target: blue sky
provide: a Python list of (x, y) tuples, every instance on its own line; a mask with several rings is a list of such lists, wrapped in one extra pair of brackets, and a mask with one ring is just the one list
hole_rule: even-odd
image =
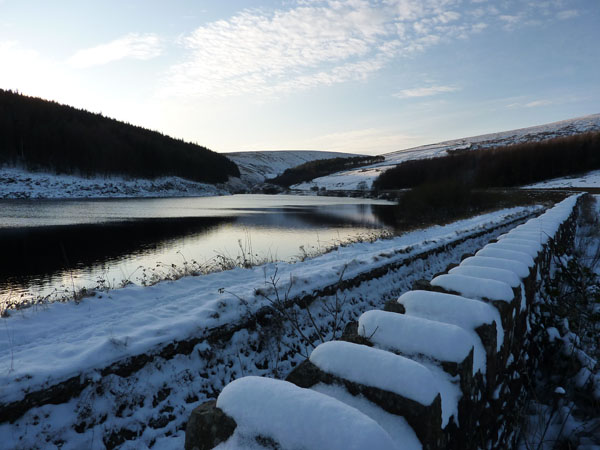
[(600, 4), (597, 0), (501, 1), (483, 0), (290, 0), (268, 1), (114, 0), (94, 1), (0, 0), (0, 88), (11, 89), (83, 108), (207, 146), (216, 151), (311, 149), (378, 154), (437, 141), (535, 125), (600, 112)]

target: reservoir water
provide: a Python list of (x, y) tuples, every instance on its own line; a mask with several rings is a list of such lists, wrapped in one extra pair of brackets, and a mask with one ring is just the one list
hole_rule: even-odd
[(31, 298), (68, 296), (79, 289), (100, 286), (116, 287), (126, 280), (137, 283), (151, 282), (153, 277), (170, 276), (185, 267), (221, 268), (231, 264), (255, 263), (264, 260), (297, 260), (319, 252), (332, 245), (392, 228), (392, 221), (385, 219), (390, 216), (392, 203), (379, 200), (314, 196), (268, 195), (235, 195), (218, 197), (151, 199), (56, 200), (0, 200), (0, 304), (18, 303)]

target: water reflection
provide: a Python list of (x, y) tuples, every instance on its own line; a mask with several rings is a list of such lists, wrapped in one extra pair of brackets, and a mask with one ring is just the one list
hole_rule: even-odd
[(299, 246), (317, 251), (335, 242), (389, 226), (381, 220), (382, 212), (390, 208), (388, 203), (368, 200), (316, 197), (240, 195), (226, 197), (171, 199), (58, 201), (0, 201), (0, 246), (4, 255), (0, 260), (0, 295), (15, 297), (24, 294), (28, 296), (47, 295), (66, 283), (68, 290), (95, 286), (100, 278), (114, 285), (125, 279), (135, 280), (140, 274), (140, 267), (151, 268), (157, 265), (167, 266), (195, 259), (201, 264), (207, 264), (219, 255), (234, 258), (245, 252), (256, 258), (288, 260), (300, 254)]
[(108, 266), (126, 256), (130, 259), (135, 259), (141, 255), (154, 252), (162, 253), (174, 242), (190, 236), (205, 235), (227, 222), (233, 222), (235, 218), (208, 218), (143, 219), (135, 221), (72, 225), (0, 229), (0, 247), (9, 258), (3, 258), (0, 262), (0, 283), (7, 281), (25, 286), (30, 278), (37, 279), (54, 272), (70, 269), (85, 270), (86, 267), (101, 263)]

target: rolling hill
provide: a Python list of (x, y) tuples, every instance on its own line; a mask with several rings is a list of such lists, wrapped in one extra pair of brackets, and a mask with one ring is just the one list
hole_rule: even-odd
[(591, 131), (600, 131), (600, 113), (587, 116), (555, 122), (543, 125), (446, 141), (393, 152), (384, 154), (385, 161), (368, 166), (336, 173), (325, 177), (321, 177), (308, 182), (292, 186), (292, 189), (309, 190), (315, 186), (329, 190), (359, 190), (363, 187), (370, 189), (375, 179), (382, 173), (403, 162), (416, 159), (436, 158), (446, 156), (455, 151), (475, 151), (516, 144), (541, 141), (558, 137), (564, 137)]
[(250, 184), (258, 184), (263, 183), (266, 179), (273, 178), (281, 174), (287, 169), (298, 166), (310, 161), (342, 157), (349, 157), (362, 156), (357, 154), (322, 151), (284, 150), (278, 151), (254, 151), (226, 153), (225, 155), (231, 160), (236, 163), (240, 171), (242, 180)]
[(240, 176), (236, 164), (222, 155), (199, 145), (172, 138), (163, 134), (65, 105), (0, 89), (0, 167), (18, 167), (31, 172), (45, 172), (68, 175), (81, 175), (85, 177), (104, 176), (120, 176), (137, 179), (154, 179), (162, 177), (177, 177), (196, 182), (213, 184), (227, 182), (229, 177)]

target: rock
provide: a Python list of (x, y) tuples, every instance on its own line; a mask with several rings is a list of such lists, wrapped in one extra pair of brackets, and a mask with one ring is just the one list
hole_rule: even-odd
[(290, 382), (302, 388), (309, 388), (318, 383), (322, 374), (320, 370), (313, 364), (309, 360), (305, 360), (299, 365), (287, 376), (286, 381)]
[(365, 345), (372, 347), (373, 345), (369, 340), (369, 339), (358, 334), (358, 325), (359, 325), (357, 321), (353, 321), (348, 323), (345, 327), (342, 335), (340, 340), (344, 341), (358, 344)]
[(138, 437), (140, 433), (134, 430), (124, 428), (117, 431), (112, 431), (109, 435), (104, 437), (103, 442), (107, 450), (111, 450), (119, 446), (125, 442), (132, 440)]
[(411, 290), (432, 290), (432, 287), (429, 281), (430, 280), (420, 279), (414, 282)]
[(233, 433), (237, 425), (233, 419), (225, 414), (222, 410), (216, 407), (216, 401), (210, 401), (204, 403), (193, 410), (191, 414), (186, 429), (185, 450), (208, 450), (227, 440)]
[(393, 300), (388, 300), (385, 304), (383, 310), (385, 311), (399, 313), (401, 314), (405, 314), (405, 308), (402, 304), (398, 303), (396, 299), (391, 299)]
[(153, 429), (158, 429), (166, 427), (171, 421), (175, 420), (175, 416), (171, 414), (167, 414), (169, 415), (162, 415), (157, 418), (154, 418), (150, 419), (148, 426)]

